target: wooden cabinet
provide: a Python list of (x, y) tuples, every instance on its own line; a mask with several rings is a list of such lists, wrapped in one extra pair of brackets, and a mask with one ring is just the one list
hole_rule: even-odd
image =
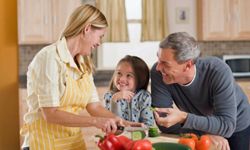
[(75, 8), (81, 4), (81, 0), (26, 0), (18, 0), (18, 16), (19, 44), (46, 44), (54, 42), (58, 39), (68, 17), (72, 12)]
[(199, 0), (197, 1), (198, 11), (197, 10), (198, 18), (198, 39), (201, 40), (208, 41), (241, 40), (250, 40), (250, 18), (248, 14), (250, 14), (250, 1), (248, 0)]
[(236, 80), (239, 85), (245, 93), (247, 96), (250, 104), (250, 79), (238, 79)]

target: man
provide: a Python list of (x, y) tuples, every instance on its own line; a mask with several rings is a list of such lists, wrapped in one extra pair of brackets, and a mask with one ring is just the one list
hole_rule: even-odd
[[(160, 43), (160, 47), (158, 53), (158, 62), (153, 66), (151, 71), (152, 103), (152, 107), (160, 107), (155, 114), (157, 124), (162, 132), (166, 133), (189, 132), (193, 132), (201, 134), (209, 134), (210, 138), (217, 149), (228, 150), (249, 150), (250, 130), (250, 105), (246, 96), (241, 89), (236, 83), (230, 69), (224, 62), (217, 58), (213, 57), (201, 58), (198, 44), (194, 38), (184, 32), (172, 33)], [(177, 107), (173, 107), (173, 102), (174, 102)], [(162, 116), (163, 112), (167, 116)]]

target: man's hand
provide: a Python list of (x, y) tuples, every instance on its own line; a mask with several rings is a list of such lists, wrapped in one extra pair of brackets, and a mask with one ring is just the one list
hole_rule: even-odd
[[(185, 122), (185, 121), (187, 117), (187, 113), (179, 110), (178, 108), (156, 108), (156, 111), (154, 111), (155, 117), (156, 122), (160, 125), (168, 128), (169, 127), (176, 124), (177, 123), (181, 123)], [(158, 115), (162, 113), (164, 113), (168, 116), (164, 117), (160, 117), (160, 115)]]
[(230, 150), (229, 144), (227, 140), (227, 139), (224, 138), (224, 137), (216, 135), (207, 135), (209, 136), (212, 143), (212, 149), (219, 150)]
[(112, 96), (112, 100), (116, 102), (121, 99), (124, 99), (129, 102), (131, 101), (134, 95), (134, 93), (130, 91), (120, 91), (116, 93)]

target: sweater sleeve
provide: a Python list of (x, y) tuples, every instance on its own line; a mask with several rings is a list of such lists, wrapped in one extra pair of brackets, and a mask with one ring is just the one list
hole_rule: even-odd
[[(156, 67), (157, 63), (155, 63), (151, 70), (151, 89), (152, 103), (152, 107), (167, 108), (172, 107), (173, 103), (173, 101), (170, 93), (169, 93), (167, 88), (162, 80), (162, 76), (161, 76), (160, 72), (156, 71)], [(161, 126), (156, 122), (157, 125), (161, 131), (161, 132), (166, 133), (170, 133), (179, 134), (179, 133), (181, 130), (181, 125), (179, 124), (174, 125), (168, 128)]]

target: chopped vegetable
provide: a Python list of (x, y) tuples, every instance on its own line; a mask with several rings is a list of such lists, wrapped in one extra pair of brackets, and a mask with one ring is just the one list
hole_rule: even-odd
[(156, 108), (154, 107), (150, 107), (151, 112), (152, 111), (156, 111)]
[(151, 137), (156, 137), (160, 135), (157, 127), (150, 127), (148, 131), (148, 136)]
[(133, 131), (131, 134), (132, 141), (133, 140), (140, 140), (145, 138), (146, 137), (146, 133), (143, 131)]

